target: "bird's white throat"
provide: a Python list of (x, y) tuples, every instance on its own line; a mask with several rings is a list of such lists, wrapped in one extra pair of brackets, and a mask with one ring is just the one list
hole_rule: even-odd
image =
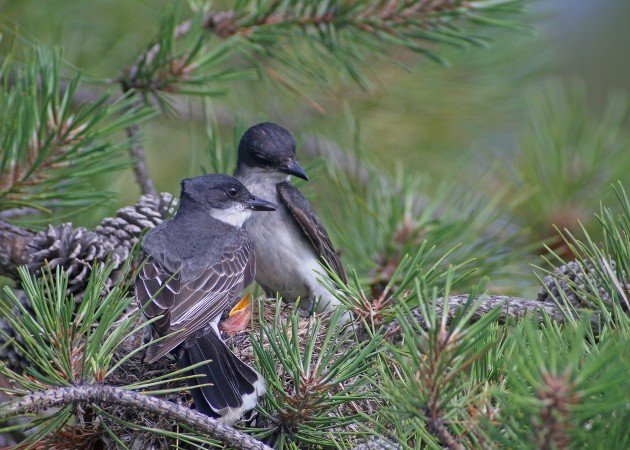
[(211, 212), (212, 217), (223, 222), (236, 227), (241, 228), (246, 220), (251, 216), (251, 210), (247, 208), (243, 205), (238, 204), (226, 209), (212, 209)]
[(281, 182), (290, 180), (290, 175), (278, 171), (274, 169), (262, 168), (256, 167), (242, 166), (239, 170), (235, 177), (241, 181), (247, 186), (249, 183), (274, 186)]

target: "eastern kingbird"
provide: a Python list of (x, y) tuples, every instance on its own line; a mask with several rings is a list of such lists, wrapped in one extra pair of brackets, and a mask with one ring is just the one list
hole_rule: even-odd
[(254, 211), (273, 211), (277, 205), (254, 196), (236, 179), (227, 175), (215, 174), (182, 180), (181, 195), (178, 211), (173, 219), (163, 223), (146, 234), (141, 247), (147, 260), (135, 280), (136, 295), (141, 305), (146, 305), (144, 313), (148, 319), (156, 319), (151, 325), (154, 336), (162, 338), (148, 347), (145, 362), (151, 363), (171, 352), (175, 355), (181, 368), (209, 361), (191, 370), (197, 376), (189, 381), (192, 396), (198, 411), (230, 424), (241, 418), (244, 412), (253, 409), (259, 396), (265, 392), (265, 382), (258, 373), (235, 356), (221, 339), (217, 324), (223, 312), (238, 302), (240, 292), (253, 281), (255, 274), (255, 255), (251, 238), (242, 226)]
[(307, 175), (296, 161), (296, 145), (293, 136), (285, 129), (273, 123), (262, 123), (247, 129), (239, 144), (237, 167), (235, 175), (254, 195), (277, 204), (277, 211), (263, 216), (253, 216), (246, 221), (245, 227), (253, 239), (256, 255), (256, 280), (269, 296), (279, 293), (285, 301), (295, 301), (299, 296), (301, 309), (323, 311), (333, 309), (340, 302), (318, 282), (318, 277), (325, 276), (319, 261), (324, 260), (345, 283), (346, 275), (339, 257), (322, 223), (305, 197), (288, 181), (291, 175), (307, 180)]

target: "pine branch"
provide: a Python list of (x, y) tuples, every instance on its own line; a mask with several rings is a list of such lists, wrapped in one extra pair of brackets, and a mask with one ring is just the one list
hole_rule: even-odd
[[(94, 269), (99, 268), (99, 263), (108, 262), (114, 270), (108, 274), (102, 289), (107, 291), (117, 284), (120, 271), (124, 264), (130, 257), (133, 247), (139, 240), (144, 229), (154, 227), (173, 214), (177, 201), (169, 194), (161, 194), (161, 197), (144, 196), (133, 206), (128, 206), (120, 209), (116, 217), (106, 218), (93, 231), (80, 227), (74, 227), (69, 223), (58, 225), (49, 225), (45, 230), (37, 232), (11, 225), (0, 219), (0, 275), (19, 280), (19, 266), (26, 265), (32, 273), (42, 273), (47, 268), (63, 268), (68, 275), (68, 282), (64, 290), (74, 295), (77, 302), (81, 301)], [(0, 333), (0, 351), (6, 363), (16, 370), (28, 364), (28, 359), (11, 338), (13, 330), (8, 317), (1, 317), (0, 322), (0, 330), (7, 330), (8, 334)], [(31, 305), (29, 300), (25, 305), (27, 309)], [(12, 355), (8, 360), (7, 354)]]
[[(294, 312), (287, 318), (282, 316), (282, 305), (279, 301), (275, 306), (275, 316), (269, 320), (264, 313), (264, 303), (259, 303), (260, 330), (258, 339), (252, 339), (251, 344), (261, 374), (267, 383), (267, 395), (260, 401), (257, 427), (265, 429), (265, 441), (277, 448), (287, 448), (291, 446), (306, 448), (315, 441), (323, 448), (334, 447), (346, 429), (354, 428), (356, 437), (369, 436), (369, 432), (359, 431), (365, 421), (356, 408), (349, 407), (348, 403), (365, 404), (374, 399), (374, 393), (367, 382), (375, 373), (369, 362), (380, 350), (382, 343), (380, 335), (357, 344), (353, 330), (339, 326), (343, 311), (337, 311), (325, 317), (314, 317), (304, 321)], [(330, 429), (337, 430), (332, 439)]]
[(191, 427), (198, 432), (207, 434), (220, 440), (235, 449), (250, 450), (271, 450), (271, 448), (249, 436), (233, 428), (223, 424), (207, 416), (183, 406), (168, 401), (115, 387), (100, 385), (79, 386), (58, 388), (26, 395), (16, 400), (0, 405), (0, 418), (7, 418), (27, 414), (37, 413), (51, 408), (69, 405), (86, 404), (96, 404), (104, 407), (110, 405), (122, 405), (158, 415), (165, 415), (175, 421)]
[[(93, 267), (109, 259), (116, 270), (129, 256), (132, 248), (139, 240), (144, 229), (154, 227), (172, 214), (176, 204), (171, 194), (164, 194), (159, 198), (144, 195), (136, 205), (120, 209), (116, 217), (104, 219), (97, 229), (73, 228), (71, 224), (52, 226), (41, 232), (35, 232), (8, 224), (0, 219), (0, 275), (18, 279), (17, 266), (27, 265), (32, 272), (39, 272), (48, 263), (52, 268), (62, 267), (71, 274), (67, 288), (79, 297), (86, 284)], [(471, 321), (481, 320), (484, 316), (495, 308), (500, 308), (500, 320), (503, 322), (533, 314), (540, 322), (543, 318), (542, 310), (554, 321), (562, 322), (566, 320), (562, 309), (553, 303), (505, 296), (487, 296), (480, 299), (479, 307), (472, 316)], [(449, 299), (447, 316), (449, 320), (454, 317), (458, 309), (466, 304), (468, 296), (453, 296)], [(396, 320), (387, 324), (387, 337), (394, 341), (400, 340), (401, 331)], [(437, 299), (436, 304), (437, 311), (441, 314), (445, 303), (444, 299)], [(417, 307), (412, 313), (422, 323), (422, 311)], [(113, 285), (116, 275), (114, 270), (107, 285)], [(594, 329), (599, 329), (597, 318), (592, 319)], [(12, 347), (14, 343), (6, 342), (7, 346)]]
[(599, 336), (595, 336), (588, 321), (578, 320), (572, 326), (559, 328), (549, 321), (540, 324), (528, 319), (511, 328), (502, 346), (513, 349), (503, 354), (500, 363), (505, 381), (504, 385), (494, 390), (493, 401), (499, 413), (499, 419), (488, 431), (498, 448), (533, 448), (550, 449), (595, 448), (601, 445), (603, 435), (606, 442), (620, 442), (619, 447), (626, 448), (628, 416), (627, 409), (628, 375), (628, 362), (623, 356), (628, 346), (627, 318), (620, 328), (606, 326)]
[[(128, 80), (136, 80), (143, 66), (151, 66), (161, 49), (161, 43), (155, 43), (150, 47), (139, 55), (134, 65), (127, 69), (124, 74), (118, 79), (123, 86), (123, 90), (128, 90), (132, 88), (137, 88), (140, 86), (128, 84)], [(175, 40), (179, 40), (186, 36), (190, 31), (193, 24), (193, 20), (186, 20), (176, 27), (173, 33), (173, 37)]]
[[(477, 320), (495, 308), (500, 308), (500, 321), (504, 323), (511, 319), (522, 318), (537, 312), (539, 320), (542, 320), (542, 311), (555, 321), (560, 322), (564, 321), (565, 317), (561, 310), (551, 303), (544, 303), (534, 300), (516, 297), (496, 295), (487, 295), (480, 298), (479, 306), (473, 315), (473, 320)], [(456, 296), (451, 296), (448, 301), (448, 317), (452, 318), (457, 310), (468, 302), (469, 298), (468, 295), (458, 295)], [(442, 306), (438, 304), (438, 314), (442, 316)]]
[[(317, 134), (307, 134), (301, 136), (302, 144), (299, 150), (300, 154), (312, 159), (323, 157), (333, 162), (343, 171), (356, 177), (357, 181), (366, 184), (372, 177), (364, 162), (360, 161), (352, 154), (346, 151), (337, 143), (327, 138)], [(206, 119), (202, 108), (197, 108), (188, 101), (177, 97), (169, 98), (169, 110), (179, 118), (204, 123)], [(93, 102), (103, 97), (106, 92), (94, 86), (81, 86), (74, 91), (73, 103), (77, 106)], [(213, 104), (218, 126), (222, 128), (233, 128), (237, 120), (233, 113), (224, 108), (219, 108)], [(14, 210), (0, 211), (0, 217), (5, 219), (22, 215), (22, 211)], [(298, 123), (294, 121), (292, 117), (287, 117), (284, 122), (288, 122), (287, 128), (298, 129), (303, 126), (302, 120)], [(113, 103), (118, 100), (120, 96), (113, 95), (107, 98), (107, 104)], [(65, 93), (68, 83), (62, 80), (60, 84), (60, 93)], [(145, 101), (153, 107), (160, 106), (147, 97)], [(129, 71), (134, 72), (133, 66)], [(191, 22), (186, 20), (185, 25)], [(30, 211), (23, 214), (30, 214)]]
[[(97, 103), (103, 106), (111, 106), (124, 101), (125, 95), (110, 95), (104, 90), (93, 87), (81, 86), (76, 86), (73, 82), (60, 79), (58, 83), (60, 97), (66, 96), (66, 92), (70, 92), (73, 106), (77, 108), (87, 105)], [(145, 152), (141, 142), (140, 129), (137, 123), (134, 123), (126, 128), (126, 132), (131, 141), (129, 148), (129, 153), (133, 162), (133, 169), (140, 187), (142, 194), (148, 194), (157, 195), (152, 181), (148, 173)], [(0, 217), (6, 219), (31, 215), (39, 212), (33, 208), (14, 208), (0, 212)], [(141, 101), (136, 101), (130, 109), (141, 110), (144, 105)], [(15, 84), (15, 76), (10, 81), (10, 85)], [(46, 167), (43, 165), (39, 170), (44, 171)], [(13, 190), (18, 190), (20, 186), (15, 186)], [(180, 113), (185, 111), (182, 106)], [(30, 183), (36, 184), (37, 179)], [(0, 184), (0, 191), (3, 185)]]
[[(291, 82), (272, 68), (269, 63), (276, 62), (313, 77), (322, 79), (327, 65), (348, 74), (364, 86), (367, 82), (359, 67), (364, 61), (359, 49), (368, 49), (373, 54), (386, 55), (389, 46), (406, 48), (441, 62), (431, 49), (436, 44), (463, 46), (483, 44), (484, 40), (461, 29), (458, 21), (477, 21), (486, 25), (514, 25), (499, 19), (486, 20), (486, 14), (518, 10), (519, 0), (509, 0), (468, 2), (459, 0), (389, 1), (370, 1), (366, 2), (309, 0), (305, 2), (250, 1), (241, 3), (240, 8), (221, 11), (201, 11), (193, 18), (176, 25), (171, 21), (166, 21), (159, 38), (138, 57), (133, 65), (123, 72), (119, 80), (126, 90), (174, 92), (178, 82), (191, 85), (203, 82), (216, 82), (219, 76), (195, 78), (194, 73), (210, 62), (223, 58), (224, 51), (208, 57), (214, 49), (203, 48), (210, 35), (230, 42), (230, 53), (235, 54), (234, 50), (242, 51), (247, 59), (259, 72), (271, 74), (279, 83), (294, 89)], [(312, 44), (307, 50), (319, 56), (317, 70), (304, 66), (303, 49), (295, 48), (300, 42)], [(173, 49), (176, 42), (190, 37), (194, 44), (179, 53)], [(227, 70), (233, 75), (235, 70)]]
[(111, 196), (109, 192), (92, 192), (89, 181), (96, 175), (121, 169), (128, 166), (128, 161), (120, 157), (126, 143), (116, 141), (113, 137), (119, 131), (146, 118), (151, 111), (143, 108), (130, 110), (131, 98), (121, 97), (113, 101), (103, 94), (92, 102), (73, 107), (73, 100), (81, 83), (78, 72), (62, 83), (62, 61), (60, 52), (38, 48), (27, 51), (23, 63), (10, 60), (0, 68), (1, 91), (0, 100), (0, 171), (3, 175), (0, 180), (0, 210), (30, 208), (45, 212), (67, 208), (78, 210), (78, 206), (88, 205)]
[[(394, 311), (401, 331), (400, 345), (390, 345), (393, 360), (397, 363), (392, 367), (386, 364), (381, 366), (383, 387), (394, 412), (397, 416), (416, 418), (425, 435), (426, 443), (438, 441), (445, 447), (458, 450), (471, 447), (472, 441), (468, 438), (467, 425), (471, 423), (469, 415), (463, 407), (467, 396), (469, 401), (478, 398), (480, 381), (472, 379), (470, 384), (463, 380), (474, 368), (475, 363), (486, 354), (494, 336), (491, 330), (496, 325), (499, 313), (496, 309), (484, 315), (477, 321), (472, 317), (478, 303), (470, 303), (453, 318), (448, 318), (441, 313), (450, 299), (449, 294), (453, 282), (454, 268), (448, 271), (445, 289), (446, 298), (423, 301), (414, 311), (404, 302)], [(415, 291), (421, 291), (420, 287), (416, 286)]]
[[(14, 277), (18, 274), (14, 271), (19, 265), (28, 264), (33, 254), (42, 249), (34, 246), (35, 237), (39, 234), (23, 228), (11, 225), (4, 221), (0, 220), (0, 275)], [(562, 322), (565, 317), (562, 311), (555, 304), (537, 301), (532, 299), (495, 295), (481, 297), (479, 306), (472, 318), (476, 320), (496, 307), (501, 309), (500, 321), (505, 322), (511, 319), (524, 317), (534, 312), (538, 312), (538, 317), (542, 320), (541, 311), (545, 312), (552, 320)], [(468, 300), (468, 295), (460, 295), (450, 297), (448, 304), (448, 316), (453, 317), (458, 309), (466, 304)], [(120, 245), (130, 249), (133, 242), (121, 241)], [(438, 300), (437, 308), (440, 314), (442, 310), (442, 302)], [(136, 239), (140, 236), (142, 229), (137, 229)], [(395, 328), (395, 321), (389, 326)], [(33, 270), (37, 270), (39, 267), (32, 266)], [(104, 241), (107, 237), (101, 237), (100, 239)], [(104, 219), (104, 223), (112, 219)], [(592, 322), (596, 324), (596, 318)]]
[[(121, 253), (124, 259), (141, 234), (144, 227), (153, 227), (162, 221), (169, 213), (165, 210), (174, 208), (173, 197), (163, 193), (160, 199), (150, 196), (142, 197), (134, 207), (128, 207), (120, 209), (117, 218), (106, 218), (94, 232), (96, 236), (96, 243), (108, 244), (112, 253)], [(46, 232), (36, 233), (27, 229), (11, 225), (0, 219), (0, 275), (16, 278), (17, 274), (16, 269), (19, 265), (27, 264), (35, 271), (40, 269), (46, 258), (38, 258), (36, 263), (33, 257), (47, 248), (48, 242), (44, 237)], [(553, 303), (508, 296), (490, 295), (481, 297), (479, 306), (472, 318), (476, 321), (494, 308), (501, 308), (500, 320), (504, 322), (536, 313), (539, 320), (542, 320), (542, 311), (555, 321), (561, 322), (565, 320), (564, 312)], [(59, 250), (59, 255), (66, 255), (67, 261), (61, 256), (54, 258), (59, 266), (71, 262), (73, 252), (69, 250), (74, 247), (82, 235), (77, 234), (65, 242), (58, 241), (68, 248)], [(448, 302), (448, 316), (453, 317), (458, 309), (468, 302), (468, 295), (451, 296)], [(438, 301), (437, 308), (441, 314), (443, 301)], [(101, 259), (96, 259), (92, 262), (102, 262), (107, 256), (106, 252)], [(120, 238), (115, 242), (111, 242), (112, 237), (118, 234)], [(392, 330), (397, 327), (394, 321), (389, 325)], [(597, 318), (593, 317), (593, 325), (597, 325)]]

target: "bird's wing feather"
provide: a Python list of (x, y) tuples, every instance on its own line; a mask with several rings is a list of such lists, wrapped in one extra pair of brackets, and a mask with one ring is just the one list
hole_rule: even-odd
[(296, 220), (306, 237), (311, 242), (319, 257), (326, 261), (341, 279), (344, 283), (348, 281), (339, 256), (336, 251), (324, 226), (315, 213), (312, 207), (306, 198), (290, 182), (282, 182), (277, 185), (277, 190), (280, 198)]
[(175, 273), (171, 273), (156, 259), (149, 257), (136, 279), (135, 286), (138, 299), (142, 306), (146, 304), (144, 312), (148, 319), (163, 316), (152, 323), (155, 333), (159, 336), (169, 336), (149, 348), (146, 360), (150, 362), (157, 360), (182, 342), (193, 333), (205, 327), (225, 310), (238, 300), (238, 294), (254, 280), (255, 264), (253, 248), (250, 241), (227, 247), (217, 262), (206, 267), (186, 267)]

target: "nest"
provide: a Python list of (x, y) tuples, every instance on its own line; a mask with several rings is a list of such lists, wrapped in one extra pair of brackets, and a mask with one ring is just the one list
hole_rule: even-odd
[[(263, 347), (269, 347), (268, 337), (261, 332), (260, 322), (270, 325), (286, 323), (292, 319), (294, 309), (288, 305), (281, 305), (277, 314), (275, 304), (263, 299), (254, 311), (250, 327), (229, 336), (224, 336), (226, 342), (233, 352), (242, 360), (251, 365), (255, 357), (254, 350), (249, 333), (260, 337)], [(166, 357), (152, 365), (143, 364), (141, 355), (134, 355), (106, 382), (113, 384), (122, 385), (136, 382), (178, 370), (175, 362)], [(329, 313), (307, 317), (298, 316), (297, 331), (300, 350), (304, 353), (311, 338), (313, 320), (321, 318), (321, 326), (316, 337), (314, 353), (319, 354), (326, 335)], [(124, 436), (128, 443), (134, 442), (143, 443), (148, 448), (162, 449), (171, 448), (173, 440), (108, 423), (109, 427), (115, 430), (118, 436)], [(170, 418), (142, 415), (123, 409), (108, 412), (127, 421), (148, 427), (175, 431), (175, 426)], [(281, 423), (289, 427), (292, 422), (299, 423), (307, 417), (265, 417), (254, 411), (242, 422), (247, 426), (266, 429), (276, 427)], [(276, 360), (275, 369), (283, 381), (282, 392), (273, 392), (269, 387), (267, 395), (283, 395), (287, 401), (304, 401), (297, 393), (291, 376), (287, 374), (281, 362)], [(378, 407), (374, 402), (347, 402), (328, 413), (332, 416), (341, 417), (354, 415), (358, 412), (371, 413)], [(166, 396), (168, 400), (194, 407), (185, 387), (185, 383), (180, 383), (184, 391)], [(336, 394), (345, 388), (342, 384), (328, 391), (328, 395)], [(339, 431), (361, 431), (352, 427), (337, 430)], [(127, 350), (123, 346), (119, 350), (121, 355), (127, 354)], [(137, 348), (138, 342), (134, 342), (128, 348)], [(321, 396), (321, 392), (315, 392), (314, 398)], [(341, 347), (338, 352), (343, 353), (345, 348)], [(262, 322), (258, 317), (262, 313)], [(109, 446), (115, 444), (108, 441)]]

